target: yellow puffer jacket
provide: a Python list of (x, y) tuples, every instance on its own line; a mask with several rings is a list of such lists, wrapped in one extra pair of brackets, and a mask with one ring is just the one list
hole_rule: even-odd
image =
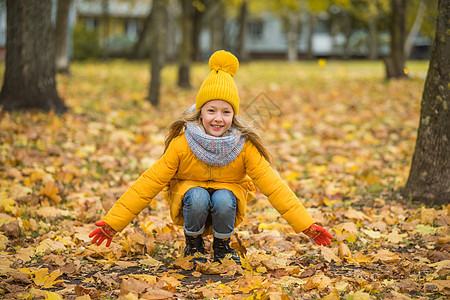
[(217, 189), (227, 189), (233, 192), (237, 199), (237, 208), (235, 222), (235, 226), (241, 223), (245, 216), (247, 204), (254, 196), (254, 183), (269, 200), (272, 205), (293, 228), (297, 233), (307, 229), (314, 221), (301, 202), (251, 142), (247, 140), (241, 153), (230, 163), (221, 167), (210, 166), (197, 158), (191, 150), (183, 134), (172, 140), (165, 154), (139, 177), (135, 183), (122, 195), (106, 215), (103, 220), (117, 231), (122, 231), (150, 202), (160, 191), (165, 190), (164, 195), (170, 206), (171, 217), (176, 225), (184, 225), (182, 202), (184, 194), (193, 187), (199, 187)]

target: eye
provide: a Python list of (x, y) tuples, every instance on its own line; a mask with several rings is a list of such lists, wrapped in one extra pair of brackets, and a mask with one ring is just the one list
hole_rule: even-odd
[(215, 110), (211, 109), (206, 110), (211, 113), (214, 113), (214, 111)]

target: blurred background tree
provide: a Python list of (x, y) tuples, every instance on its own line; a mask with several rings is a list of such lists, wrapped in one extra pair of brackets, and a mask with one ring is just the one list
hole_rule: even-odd
[(40, 109), (46, 111), (64, 112), (67, 108), (59, 96), (56, 88), (55, 67), (55, 42), (51, 21), (52, 0), (33, 1), (25, 0), (8, 0), (6, 4), (7, 10), (7, 29), (6, 52), (5, 70), (3, 86), (0, 95), (0, 103), (4, 110), (35, 109)]
[(56, 71), (59, 73), (69, 73), (70, 66), (69, 59), (69, 43), (68, 34), (69, 28), (68, 24), (69, 18), (69, 11), (73, 0), (59, 0), (57, 3), (57, 8), (55, 30), (55, 57)]
[(151, 46), (150, 50), (151, 66), (150, 70), (151, 74), (151, 78), (148, 99), (153, 106), (157, 107), (159, 103), (161, 84), (161, 71), (164, 65), (165, 55), (164, 56), (166, 30), (167, 26), (167, 12), (165, 2), (165, 0), (154, 0), (152, 8), (154, 12), (150, 23), (153, 28), (151, 38)]

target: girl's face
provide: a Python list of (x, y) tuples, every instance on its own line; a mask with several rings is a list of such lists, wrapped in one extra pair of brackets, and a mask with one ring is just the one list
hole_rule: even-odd
[(204, 104), (201, 109), (201, 113), (200, 118), (203, 126), (207, 134), (217, 137), (221, 136), (231, 127), (233, 119), (234, 113), (232, 106), (228, 102), (221, 100), (211, 100)]

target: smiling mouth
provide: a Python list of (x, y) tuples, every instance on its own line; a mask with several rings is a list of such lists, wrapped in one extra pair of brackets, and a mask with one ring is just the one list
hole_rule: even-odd
[(223, 125), (211, 125), (212, 127), (216, 129), (220, 129), (224, 127)]

